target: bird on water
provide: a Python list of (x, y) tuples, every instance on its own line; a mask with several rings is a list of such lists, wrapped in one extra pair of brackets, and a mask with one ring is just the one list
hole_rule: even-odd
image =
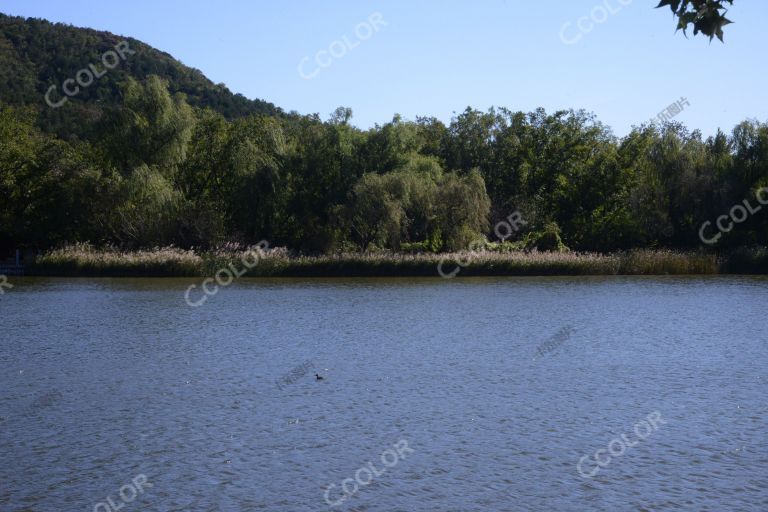
[(316, 376), (316, 380), (319, 381), (324, 379), (324, 377), (319, 375), (319, 374), (316, 373), (315, 376)]

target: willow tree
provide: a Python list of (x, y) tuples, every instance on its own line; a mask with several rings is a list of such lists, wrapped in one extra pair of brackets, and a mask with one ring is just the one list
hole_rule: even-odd
[(156, 166), (141, 165), (132, 171), (131, 175), (120, 182), (117, 205), (112, 209), (109, 219), (109, 228), (113, 239), (121, 245), (134, 248), (158, 245), (168, 245), (175, 242), (178, 231), (179, 212), (182, 204), (182, 195), (162, 174)]
[(180, 93), (173, 95), (169, 94), (167, 82), (152, 74), (143, 84), (130, 78), (122, 85), (122, 103), (107, 115), (102, 128), (104, 132), (103, 142), (108, 156), (124, 175), (130, 174), (133, 169), (142, 165), (157, 166), (166, 177), (172, 178), (181, 163), (185, 160), (195, 121), (193, 110), (187, 103), (184, 95)]
[(382, 175), (374, 173), (368, 173), (361, 177), (359, 181), (355, 184), (350, 194), (348, 213), (353, 238), (358, 244), (362, 250), (367, 250), (373, 245), (380, 247), (399, 248), (405, 216), (404, 205), (407, 201), (401, 177), (395, 174)]
[(182, 94), (170, 95), (167, 82), (152, 74), (143, 84), (130, 78), (122, 85), (122, 103), (113, 109), (102, 122), (102, 135), (100, 143), (110, 166), (118, 170), (119, 178), (112, 195), (114, 205), (105, 223), (109, 237), (124, 245), (139, 246), (172, 243), (178, 240), (180, 215), (184, 197), (176, 186), (178, 169), (186, 159), (195, 123), (194, 113)]
[(445, 249), (452, 250), (458, 250), (467, 249), (471, 242), (480, 238), (485, 240), (485, 234), (489, 228), (488, 218), (490, 211), (491, 203), (482, 177), (478, 169), (474, 169), (464, 176), (456, 173), (449, 173), (444, 176), (438, 188), (438, 211), (439, 225), (445, 241)]

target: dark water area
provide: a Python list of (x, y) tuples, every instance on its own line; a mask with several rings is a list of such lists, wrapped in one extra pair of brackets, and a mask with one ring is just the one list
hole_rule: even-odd
[(571, 277), (567, 278), (240, 280), (210, 296), (201, 307), (189, 307), (183, 295), (193, 279), (74, 279), (8, 278), (15, 285), (0, 296), (0, 511), (312, 511), (333, 510), (366, 511), (768, 511), (768, 278), (713, 275), (709, 277)]

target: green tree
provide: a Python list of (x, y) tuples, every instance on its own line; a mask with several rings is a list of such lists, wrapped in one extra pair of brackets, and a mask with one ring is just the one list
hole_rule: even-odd
[(107, 118), (104, 124), (104, 142), (107, 156), (124, 175), (130, 175), (133, 169), (141, 165), (156, 166), (168, 178), (173, 178), (179, 166), (185, 159), (194, 127), (195, 117), (183, 94), (171, 95), (168, 91), (168, 83), (153, 74), (143, 85), (129, 78), (123, 86), (123, 102)]
[(182, 202), (182, 196), (164, 176), (157, 167), (142, 165), (133, 170), (129, 177), (121, 180), (118, 192), (119, 201), (111, 213), (109, 223), (112, 237), (122, 246), (133, 248), (172, 244), (176, 239), (180, 207)]
[(438, 224), (445, 241), (445, 248), (449, 250), (460, 250), (469, 248), (471, 242), (478, 239), (485, 239), (485, 234), (489, 228), (490, 200), (486, 192), (485, 183), (478, 169), (474, 169), (466, 175), (460, 175), (456, 173), (447, 173), (441, 181), (438, 188)]
[(350, 224), (353, 232), (352, 236), (363, 250), (367, 250), (374, 244), (380, 247), (398, 248), (401, 240), (402, 228), (405, 217), (404, 205), (406, 192), (400, 177), (394, 174), (381, 175), (374, 173), (369, 173), (364, 175), (352, 189), (350, 200)]
[(284, 123), (289, 148), (286, 159), (285, 168), (290, 177), (290, 195), (287, 208), (290, 213), (287, 224), (286, 239), (291, 246), (311, 252), (332, 250), (344, 241), (344, 227), (345, 217), (337, 206), (344, 204), (350, 190), (364, 172), (365, 166), (361, 164), (362, 157), (360, 148), (364, 141), (364, 135), (345, 121), (334, 119), (324, 123), (316, 116), (309, 116)]

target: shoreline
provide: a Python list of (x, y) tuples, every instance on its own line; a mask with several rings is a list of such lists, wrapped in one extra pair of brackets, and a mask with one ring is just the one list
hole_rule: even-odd
[(563, 252), (465, 252), (436, 254), (430, 253), (348, 253), (314, 256), (290, 256), (282, 249), (255, 252), (239, 251), (197, 253), (193, 251), (170, 248), (126, 252), (112, 249), (101, 250), (84, 245), (49, 251), (25, 267), (25, 276), (34, 277), (213, 277), (218, 273), (236, 277), (423, 277), (446, 278), (514, 276), (703, 275), (726, 275), (731, 274), (754, 275), (768, 274), (768, 248), (740, 249), (724, 256), (700, 252), (679, 252), (668, 250), (638, 250), (607, 254)]

